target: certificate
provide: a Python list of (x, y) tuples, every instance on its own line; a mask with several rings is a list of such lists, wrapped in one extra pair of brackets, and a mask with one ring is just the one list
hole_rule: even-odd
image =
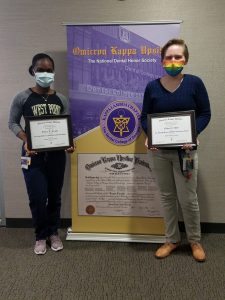
[(72, 131), (71, 124), (71, 120), (69, 115), (47, 115), (49, 116), (29, 117), (25, 117), (26, 128), (27, 140), (28, 149), (40, 152), (41, 151), (49, 151), (66, 149), (73, 146)]
[(77, 157), (77, 174), (78, 216), (107, 216), (124, 217), (128, 216), (135, 217), (162, 217), (162, 212), (160, 206), (160, 195), (155, 176), (149, 164), (147, 155), (139, 153), (132, 154), (122, 153), (109, 153), (105, 154), (97, 153), (79, 153)]
[(191, 111), (187, 111), (171, 112), (164, 113), (150, 114), (147, 116), (148, 120), (148, 148), (154, 147), (158, 148), (167, 147), (177, 147), (181, 146), (185, 144), (189, 144), (196, 145), (196, 132), (195, 117), (195, 113), (192, 109)]

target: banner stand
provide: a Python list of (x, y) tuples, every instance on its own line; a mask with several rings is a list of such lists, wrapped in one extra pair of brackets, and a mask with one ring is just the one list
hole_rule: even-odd
[(70, 109), (72, 121), (73, 136), (76, 141), (76, 149), (71, 158), (71, 187), (72, 209), (72, 224), (67, 233), (66, 240), (154, 243), (165, 243), (165, 228), (160, 205), (160, 194), (155, 177), (150, 166), (145, 145), (145, 135), (140, 126), (140, 117), (145, 88), (147, 83), (161, 77), (165, 74), (161, 64), (161, 48), (168, 40), (179, 36), (181, 20), (175, 21), (155, 21), (148, 23), (123, 23), (83, 24), (64, 23), (67, 27), (68, 64)]
[(121, 242), (125, 242), (146, 243), (165, 243), (165, 236), (159, 235), (146, 235), (126, 234), (122, 234), (102, 233), (78, 233), (74, 232), (71, 228), (68, 228), (66, 240), (85, 241), (102, 241)]

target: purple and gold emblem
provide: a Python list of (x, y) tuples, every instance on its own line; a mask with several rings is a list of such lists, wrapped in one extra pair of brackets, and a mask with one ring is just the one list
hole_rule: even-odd
[(140, 110), (132, 101), (114, 101), (107, 105), (102, 112), (100, 119), (100, 126), (105, 137), (110, 143), (118, 145), (125, 145), (130, 144), (137, 138), (141, 131), (140, 122), (139, 123), (140, 114)]

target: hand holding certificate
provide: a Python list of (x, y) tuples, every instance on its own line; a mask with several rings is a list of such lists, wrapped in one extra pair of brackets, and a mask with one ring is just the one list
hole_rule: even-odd
[(148, 115), (148, 148), (178, 147), (182, 146), (186, 144), (196, 145), (196, 139), (195, 116), (195, 111), (182, 111), (178, 112), (174, 112), (151, 114)]
[(29, 150), (39, 151), (48, 151), (68, 149), (68, 148), (73, 147), (73, 144), (70, 115), (50, 115), (52, 116), (32, 117), (25, 117), (26, 126), (27, 142)]

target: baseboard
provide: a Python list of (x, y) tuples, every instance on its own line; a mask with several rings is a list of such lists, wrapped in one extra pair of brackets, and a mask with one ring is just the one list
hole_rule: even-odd
[[(32, 219), (28, 218), (6, 218), (6, 227), (11, 228), (32, 228), (33, 226), (33, 224)], [(60, 228), (66, 228), (71, 227), (71, 219), (67, 218), (62, 218), (60, 222)]]
[[(201, 232), (204, 233), (225, 233), (225, 223), (215, 223), (201, 222)], [(180, 231), (183, 232), (185, 232), (185, 229), (184, 222), (179, 222)]]
[[(11, 228), (33, 228), (32, 219), (28, 218), (6, 218), (6, 227)], [(213, 223), (203, 222), (202, 221), (201, 226), (202, 233), (225, 233), (225, 223)], [(61, 228), (67, 228), (71, 227), (71, 224), (72, 222), (70, 218), (65, 218), (61, 219)], [(180, 231), (183, 232), (185, 231), (184, 223), (183, 222), (179, 222)]]

